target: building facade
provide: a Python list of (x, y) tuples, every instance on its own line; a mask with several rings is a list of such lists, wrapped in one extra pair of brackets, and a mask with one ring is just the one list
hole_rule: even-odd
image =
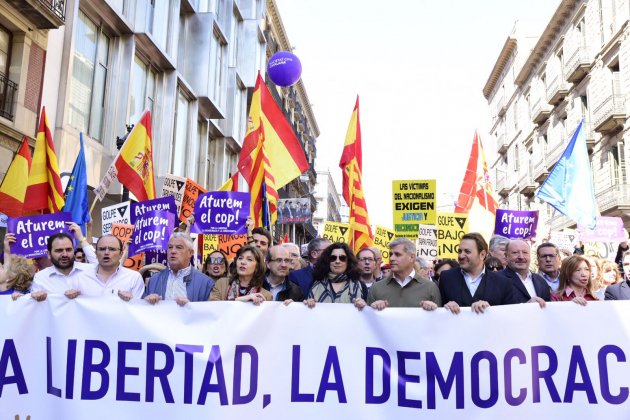
[(630, 226), (630, 188), (627, 177), (628, 167), (625, 157), (630, 151), (630, 131), (626, 120), (630, 111), (628, 97), (630, 90), (630, 2), (626, 0), (562, 0), (542, 33), (532, 40), (515, 30), (507, 39), (482, 91), (488, 101), (492, 123), (489, 135), (496, 144), (497, 153), (492, 165), (492, 172), (501, 208), (540, 211), (539, 232), (575, 227), (575, 223), (535, 197), (535, 193), (565, 149), (580, 121), (584, 120), (597, 203), (602, 216), (621, 216), (626, 226)]
[(341, 207), (345, 200), (338, 192), (332, 176), (330, 170), (317, 170), (317, 181), (314, 195), (317, 202), (317, 210), (313, 216), (313, 223), (315, 228), (321, 236), (323, 232), (323, 226), (326, 221), (342, 222)]

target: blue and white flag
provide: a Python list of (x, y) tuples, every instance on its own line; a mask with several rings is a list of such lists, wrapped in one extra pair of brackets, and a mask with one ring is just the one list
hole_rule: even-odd
[(560, 159), (555, 165), (551, 172), (538, 191), (537, 196), (566, 216), (574, 220), (579, 224), (587, 226), (592, 230), (596, 224), (596, 218), (599, 214), (595, 200), (593, 184), (584, 128), (584, 121), (581, 121), (574, 133), (572, 138)]
[(83, 133), (80, 133), (80, 150), (74, 165), (65, 193), (65, 204), (62, 210), (63, 211), (72, 213), (72, 221), (79, 225), (84, 235), (86, 234), (86, 223), (90, 221), (88, 205), (87, 175), (86, 170), (86, 164), (83, 140)]

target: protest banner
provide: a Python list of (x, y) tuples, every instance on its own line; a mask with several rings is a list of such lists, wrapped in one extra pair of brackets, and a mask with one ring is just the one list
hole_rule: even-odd
[(68, 227), (68, 223), (72, 222), (72, 218), (71, 213), (67, 212), (32, 216), (28, 216), (17, 218), (8, 218), (7, 225), (7, 232), (14, 233), (16, 241), (10, 246), (11, 254), (20, 255), (26, 258), (36, 258), (48, 256), (47, 243), (48, 237), (57, 233), (67, 233), (74, 240), (74, 236)]
[(524, 211), (501, 209), (497, 209), (496, 214), (495, 230), (494, 234), (502, 236), (511, 239), (527, 239), (536, 237), (536, 230), (538, 222), (538, 211)]
[(285, 224), (306, 223), (310, 220), (311, 216), (310, 198), (306, 197), (307, 198), (296, 198), (282, 199), (278, 200), (278, 215), (277, 224)]
[(554, 231), (550, 232), (549, 242), (555, 244), (559, 249), (569, 253), (569, 254), (573, 254), (575, 247), (579, 246), (579, 236), (576, 230), (570, 229), (565, 229), (562, 231)]
[(437, 227), (433, 225), (420, 225), (416, 245), (417, 249), (416, 252), (418, 257), (421, 257), (429, 261), (435, 261), (438, 257)]
[(145, 260), (145, 265), (157, 263), (162, 264), (166, 266), (168, 265), (167, 256), (167, 251), (155, 250), (148, 250), (144, 252)]
[(119, 223), (128, 224), (132, 223), (131, 221), (130, 202), (126, 201), (121, 203), (102, 208), (101, 212), (102, 220), (102, 235), (112, 234), (111, 233), (113, 223)]
[(577, 228), (579, 235), (580, 241), (585, 242), (619, 242), (627, 240), (627, 231), (625, 230), (623, 220), (619, 217), (608, 217), (598, 216), (596, 219), (596, 227), (591, 230), (586, 226), (578, 224)]
[(322, 237), (333, 243), (337, 242), (342, 243), (349, 243), (350, 238), (349, 225), (348, 223), (342, 223), (329, 221), (325, 221), (323, 231)]
[(236, 257), (236, 253), (239, 249), (247, 244), (247, 234), (237, 235), (214, 235), (203, 235), (203, 246), (202, 250), (203, 258), (203, 262), (213, 252), (219, 250), (225, 254), (227, 258), (231, 260)]
[(181, 206), (185, 191), (186, 178), (170, 174), (167, 174), (164, 179), (163, 183), (162, 192), (162, 197), (173, 196), (175, 202), (177, 215), (181, 215)]
[(404, 237), (414, 241), (417, 239), (419, 224), (435, 224), (436, 218), (436, 180), (394, 180), (392, 183), (393, 205), (393, 220), (394, 230), (397, 237)]
[[(133, 224), (113, 223), (111, 229), (111, 234), (121, 240), (124, 244), (131, 239), (133, 232)], [(143, 263), (143, 253), (138, 254), (128, 257), (123, 263), (123, 267), (138, 271), (142, 267)]]
[[(491, 419), (625, 419), (630, 418), (630, 333), (626, 325), (630, 315), (630, 301), (590, 302), (586, 307), (564, 302), (549, 302), (543, 311), (536, 305), (493, 306), (480, 315), (464, 307), (457, 317), (441, 307), (433, 312), (401, 307), (377, 312), (369, 307), (359, 312), (352, 305), (322, 304), (311, 310), (304, 305), (267, 302), (259, 306), (229, 302), (189, 303), (183, 309), (170, 300), (152, 306), (141, 300), (129, 302), (107, 298), (68, 298), (51, 294), (44, 302), (0, 296), (0, 318), (12, 321), (0, 323), (0, 418), (43, 419), (232, 419), (236, 418), (267, 419), (289, 418), (312, 419), (416, 419), (430, 416), (448, 420)], [(256, 325), (274, 326), (256, 334)]]
[(462, 237), (469, 231), (468, 224), (468, 214), (448, 213), (438, 213), (437, 220), (437, 236), (438, 258), (443, 259), (448, 258), (457, 259), (459, 250), (459, 243)]
[(619, 244), (618, 242), (584, 242), (584, 255), (596, 257), (604, 260), (615, 261)]
[(173, 196), (164, 197), (140, 202), (131, 203), (130, 211), (131, 209), (130, 223), (135, 225), (137, 218), (147, 212), (163, 210), (172, 213), (177, 220), (177, 210)]
[(179, 220), (183, 222), (191, 215), (195, 208), (195, 204), (198, 198), (201, 194), (206, 193), (206, 190), (200, 185), (188, 177), (186, 180), (184, 196), (182, 202), (181, 211), (179, 215)]
[(250, 194), (243, 192), (213, 191), (201, 195), (194, 205), (195, 217), (195, 224), (202, 234), (236, 234), (238, 235), (247, 233), (246, 221), (250, 213)]
[(389, 249), (389, 243), (395, 238), (395, 234), (393, 230), (377, 225), (374, 236), (373, 246), (378, 249), (381, 253), (382, 260), (388, 263), (390, 254)]
[(153, 250), (159, 250), (166, 251), (168, 248), (168, 242), (171, 234), (174, 229), (175, 216), (170, 210), (151, 210), (137, 216), (133, 229), (132, 241), (129, 246), (129, 255), (132, 256), (144, 251)]

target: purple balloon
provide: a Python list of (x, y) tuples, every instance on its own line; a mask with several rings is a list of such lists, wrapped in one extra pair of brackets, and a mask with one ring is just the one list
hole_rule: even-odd
[(302, 67), (298, 57), (291, 53), (286, 51), (280, 51), (273, 55), (268, 62), (267, 71), (271, 80), (278, 86), (287, 87), (294, 85), (300, 79)]

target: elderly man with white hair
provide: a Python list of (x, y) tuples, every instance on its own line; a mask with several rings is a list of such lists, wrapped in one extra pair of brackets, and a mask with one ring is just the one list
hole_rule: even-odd
[(298, 245), (291, 242), (287, 242), (280, 245), (284, 248), (289, 252), (289, 257), (292, 261), (292, 262), (289, 268), (291, 272), (295, 270), (301, 269), (300, 258), (301, 258), (300, 253), (300, 249)]
[(149, 279), (144, 297), (147, 302), (154, 304), (162, 300), (174, 300), (182, 306), (189, 302), (208, 301), (214, 283), (210, 278), (194, 268), (191, 264), (191, 258), (194, 253), (194, 245), (190, 236), (182, 232), (176, 232), (171, 235), (168, 243), (167, 258), (168, 269), (162, 271)]

